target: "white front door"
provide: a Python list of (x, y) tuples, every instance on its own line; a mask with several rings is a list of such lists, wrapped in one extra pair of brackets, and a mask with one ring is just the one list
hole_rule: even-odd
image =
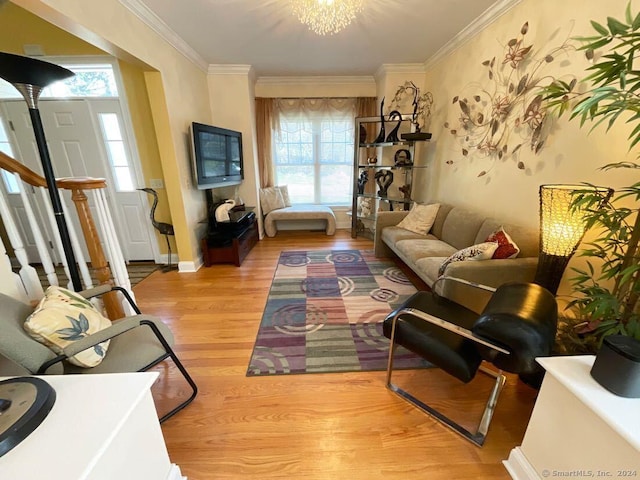
[[(103, 130), (98, 119), (98, 113), (94, 111), (87, 100), (40, 100), (39, 108), (56, 177), (78, 177), (87, 176), (107, 179), (106, 193), (112, 212), (115, 226), (126, 260), (150, 260), (154, 259), (146, 211), (148, 207), (139, 192), (135, 190), (136, 183), (134, 178), (123, 188), (119, 188), (114, 178), (114, 168), (109, 162), (106, 151)], [(24, 100), (3, 102), (5, 113), (12, 126), (21, 161), (30, 168), (42, 175), (42, 170), (28, 111)], [(80, 227), (76, 222), (76, 231), (81, 235)], [(72, 202), (68, 200), (67, 205), (71, 206)], [(77, 216), (71, 215), (73, 221)]]

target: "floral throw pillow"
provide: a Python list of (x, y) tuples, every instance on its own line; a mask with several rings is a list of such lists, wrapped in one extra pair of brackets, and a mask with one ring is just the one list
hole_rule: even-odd
[[(103, 316), (90, 301), (70, 290), (55, 286), (50, 286), (34, 311), (27, 319), (24, 324), (24, 328), (31, 337), (48, 347), (56, 353), (61, 354), (63, 349), (74, 342), (111, 326), (111, 321)], [(68, 359), (70, 363), (82, 367), (88, 368), (96, 366), (101, 362), (105, 355), (109, 345), (109, 340), (79, 353)]]
[(439, 276), (443, 275), (448, 265), (455, 262), (471, 260), (484, 260), (491, 259), (498, 246), (498, 242), (485, 242), (483, 243), (477, 244), (458, 251), (453, 254), (443, 262), (439, 269)]
[(507, 259), (514, 258), (519, 254), (520, 250), (519, 248), (511, 238), (505, 231), (503, 227), (502, 227), (491, 234), (484, 242), (498, 242), (498, 247), (491, 258), (495, 259)]
[(440, 204), (431, 204), (425, 205), (415, 203), (411, 210), (397, 226), (398, 227), (411, 231), (418, 234), (425, 235), (431, 230), (440, 206)]

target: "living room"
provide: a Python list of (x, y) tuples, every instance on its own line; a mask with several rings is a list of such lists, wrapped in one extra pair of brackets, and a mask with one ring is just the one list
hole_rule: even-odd
[[(137, 2), (110, 0), (88, 6), (68, 0), (15, 0), (2, 8), (20, 8), (18, 15), (32, 15), (36, 31), (56, 30), (77, 36), (85, 46), (80, 49), (66, 37), (52, 41), (32, 35), (27, 42), (5, 29), (2, 50), (20, 53), (22, 44), (41, 44), (49, 55), (97, 55), (104, 51), (118, 58), (126, 86), (144, 179), (163, 179), (157, 216), (173, 223), (176, 233), (171, 245), (179, 262), (179, 272), (155, 273), (134, 290), (144, 311), (164, 319), (174, 331), (179, 354), (200, 385), (200, 394), (195, 403), (162, 426), (171, 458), (189, 478), (397, 478), (509, 478), (500, 462), (521, 442), (536, 395), (534, 390), (511, 377), (504, 392), (489, 440), (482, 450), (470, 445), (394, 397), (384, 387), (384, 372), (249, 378), (244, 375), (280, 251), (298, 249), (371, 249), (373, 244), (366, 238), (351, 239), (346, 215), (335, 238), (306, 232), (287, 232), (259, 242), (241, 267), (218, 265), (203, 269), (200, 246), (206, 214), (206, 196), (193, 186), (187, 131), (194, 120), (243, 132), (246, 178), (238, 192), (247, 205), (258, 205), (259, 180), (254, 113), (255, 98), (302, 97), (391, 97), (408, 80), (434, 95), (434, 107), (428, 127), (434, 139), (420, 146), (416, 160), (429, 166), (414, 186), (415, 200), (426, 203), (436, 201), (472, 208), (484, 214), (536, 229), (539, 221), (538, 188), (544, 184), (587, 182), (617, 188), (629, 183), (623, 172), (598, 170), (606, 163), (635, 160), (626, 138), (633, 128), (617, 122), (610, 130), (581, 128), (578, 122), (564, 118), (550, 122), (543, 146), (530, 148), (531, 138), (514, 139), (501, 159), (466, 150), (460, 120), (462, 111), (458, 100), (490, 91), (498, 102), (499, 91), (484, 62), (501, 62), (512, 38), (521, 38), (524, 24), (528, 25), (523, 45), (530, 45), (541, 66), (532, 74), (548, 80), (583, 78), (590, 63), (581, 52), (566, 46), (572, 37), (590, 35), (590, 21), (623, 16), (627, 1), (596, 2), (496, 1), (489, 13), (466, 28), (444, 48), (414, 64), (384, 64), (366, 75), (340, 77), (334, 73), (299, 76), (256, 76), (250, 66), (203, 65), (178, 50), (128, 8)], [(565, 277), (558, 294), (570, 292)], [(158, 235), (157, 242), (163, 250), (165, 238)], [(519, 143), (523, 144), (516, 154), (511, 151)], [(220, 193), (231, 198), (233, 189)]]

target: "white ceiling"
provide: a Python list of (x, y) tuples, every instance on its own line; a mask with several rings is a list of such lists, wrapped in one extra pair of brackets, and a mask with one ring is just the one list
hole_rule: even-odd
[(242, 64), (254, 66), (256, 76), (359, 75), (372, 75), (384, 64), (424, 63), (479, 17), (485, 18), (490, 14), (504, 10), (505, 5), (514, 4), (514, 0), (364, 0), (364, 9), (350, 26), (333, 36), (319, 36), (300, 23), (290, 10), (289, 0), (120, 0), (169, 38), (192, 58), (202, 64)]

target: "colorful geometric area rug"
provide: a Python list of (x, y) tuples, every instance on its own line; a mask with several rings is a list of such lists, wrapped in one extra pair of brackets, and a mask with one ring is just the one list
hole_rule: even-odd
[[(382, 332), (382, 320), (417, 290), (393, 261), (375, 258), (373, 251), (347, 250), (323, 250), (319, 251), (282, 251), (278, 262), (246, 376), (386, 370), (389, 342)], [(429, 366), (424, 360), (399, 346), (394, 357), (394, 368), (415, 368)]]

